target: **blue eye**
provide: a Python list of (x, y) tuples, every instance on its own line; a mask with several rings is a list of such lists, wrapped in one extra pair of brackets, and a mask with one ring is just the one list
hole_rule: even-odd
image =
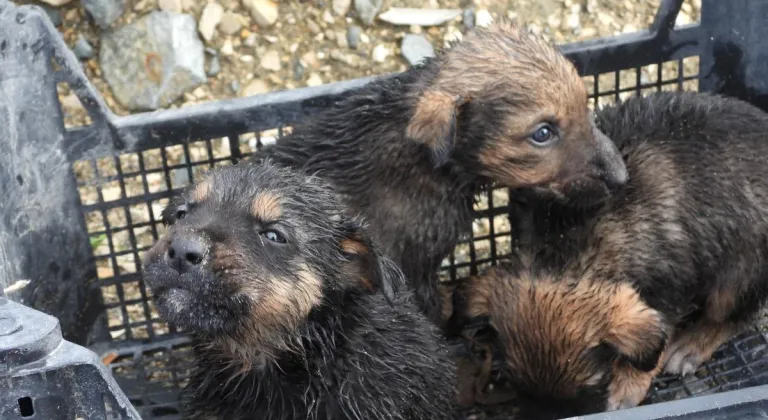
[(553, 140), (555, 137), (554, 129), (548, 125), (543, 125), (537, 129), (531, 136), (531, 140), (538, 145), (544, 145)]
[(265, 230), (258, 233), (262, 236), (270, 241), (280, 243), (285, 243), (287, 242), (283, 235), (282, 235), (278, 232), (274, 230)]

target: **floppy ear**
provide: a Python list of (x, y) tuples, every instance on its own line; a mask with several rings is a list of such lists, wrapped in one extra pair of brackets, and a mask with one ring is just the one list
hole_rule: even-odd
[(647, 306), (633, 290), (630, 294), (619, 292), (616, 298), (612, 325), (608, 334), (603, 341), (615, 350), (621, 358), (625, 359), (633, 366), (641, 371), (650, 372), (656, 367), (665, 348), (667, 339), (667, 326), (664, 317), (657, 311)]
[(372, 292), (381, 291), (389, 303), (393, 304), (396, 293), (401, 285), (405, 282), (404, 275), (398, 266), (391, 260), (380, 253), (370, 239), (365, 236), (359, 224), (350, 221), (345, 227), (345, 233), (339, 244), (342, 252), (346, 260), (342, 269), (342, 274), (346, 277), (347, 283), (350, 287), (366, 289)]
[(433, 163), (436, 167), (444, 165), (448, 160), (453, 148), (457, 131), (457, 117), (461, 107), (469, 100), (459, 95), (451, 95), (441, 91), (431, 89), (424, 92), (417, 102), (413, 115), (406, 129), (406, 136), (412, 140), (425, 145), (430, 149)]

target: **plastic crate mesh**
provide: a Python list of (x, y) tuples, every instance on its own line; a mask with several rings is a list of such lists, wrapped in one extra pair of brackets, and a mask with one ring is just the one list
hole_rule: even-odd
[[(232, 133), (227, 138), (179, 140), (179, 145), (101, 159), (75, 162), (74, 167), (106, 309), (113, 351), (103, 356), (122, 388), (145, 419), (178, 417), (178, 391), (184, 385), (192, 363), (190, 346), (185, 337), (160, 319), (153, 305), (150, 294), (140, 279), (140, 257), (162, 233), (161, 212), (171, 196), (215, 166), (233, 163), (290, 131), (290, 126), (258, 133)], [(768, 325), (768, 320), (718, 350), (715, 360), (705, 365), (694, 375), (686, 379), (663, 377), (656, 379), (646, 402), (658, 402), (768, 383), (768, 341), (764, 333)], [(512, 235), (508, 216), (509, 190), (498, 187), (478, 197), (472, 235), (461, 242), (443, 264), (440, 277), (446, 281), (460, 281), (470, 275), (480, 273), (510, 252)], [(598, 75), (585, 76), (584, 80), (590, 93), (590, 105), (600, 107), (630, 96), (663, 90), (698, 90), (698, 56)]]

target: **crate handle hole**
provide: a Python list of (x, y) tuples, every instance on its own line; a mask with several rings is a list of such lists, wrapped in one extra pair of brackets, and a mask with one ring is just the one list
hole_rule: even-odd
[(33, 401), (31, 397), (27, 396), (28, 397), (23, 397), (18, 399), (19, 410), (22, 417), (30, 417), (34, 415)]

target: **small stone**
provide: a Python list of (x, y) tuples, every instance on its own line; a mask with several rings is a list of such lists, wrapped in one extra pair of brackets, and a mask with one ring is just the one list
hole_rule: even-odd
[(222, 16), (218, 27), (221, 32), (227, 35), (233, 35), (237, 33), (242, 29), (244, 20), (245, 20), (243, 16), (233, 12), (225, 12)]
[(355, 9), (361, 21), (366, 25), (370, 25), (373, 21), (380, 10), (382, 6), (382, 0), (354, 0)]
[(475, 19), (475, 25), (478, 27), (486, 27), (490, 26), (493, 22), (493, 18), (489, 11), (485, 9), (481, 9), (476, 12)]
[(219, 56), (215, 55), (210, 58), (208, 69), (206, 73), (209, 77), (214, 77), (216, 76), (220, 73), (221, 69)]
[(360, 63), (360, 57), (352, 54), (345, 54), (340, 51), (335, 50), (330, 53), (331, 60), (332, 59), (342, 63), (346, 64), (351, 67), (358, 67)]
[(276, 22), (278, 15), (278, 7), (277, 3), (271, 0), (242, 0), (243, 6), (249, 10), (256, 24), (262, 27), (268, 27)]
[(125, 0), (81, 0), (82, 5), (93, 19), (96, 24), (102, 29), (106, 29), (124, 13), (125, 9)]
[(392, 54), (392, 51), (384, 45), (380, 44), (375, 47), (372, 52), (372, 60), (378, 63), (384, 63), (388, 57)]
[(463, 39), (463, 35), (461, 31), (455, 29), (445, 35), (444, 38), (444, 45), (447, 49), (451, 45), (461, 41)]
[(569, 14), (567, 21), (567, 25), (569, 29), (576, 29), (580, 27), (581, 26), (580, 15), (578, 14), (571, 14), (570, 16)]
[(584, 27), (586, 28), (582, 28), (580, 35), (582, 39), (595, 38), (598, 34), (598, 32), (596, 28), (590, 27)]
[(62, 23), (62, 19), (61, 12), (57, 8), (51, 7), (47, 5), (42, 5), (43, 10), (45, 11), (54, 27), (59, 27)]
[(243, 55), (239, 58), (241, 62), (246, 63), (250, 63), (254, 61), (254, 57), (251, 55)]
[(404, 58), (413, 66), (421, 63), (429, 57), (434, 57), (435, 55), (434, 49), (430, 42), (422, 35), (417, 35), (409, 34), (404, 37), (401, 46), (401, 52)]
[(198, 25), (198, 30), (205, 41), (211, 41), (213, 37), (216, 28), (222, 20), (224, 9), (220, 4), (211, 2), (206, 5), (201, 15)]
[(269, 92), (269, 88), (268, 84), (264, 81), (260, 79), (255, 79), (248, 83), (243, 89), (240, 95), (244, 97), (257, 95)]
[(416, 34), (421, 34), (422, 32), (422, 27), (418, 25), (411, 25), (409, 30), (410, 30), (411, 33)]
[(308, 20), (307, 23), (308, 28), (312, 34), (317, 34), (321, 32), (322, 30), (318, 24), (312, 20)]
[(339, 16), (343, 16), (346, 15), (350, 8), (351, 4), (351, 0), (332, 0), (332, 8), (335, 14)]
[(459, 9), (427, 9), (405, 8), (392, 8), (378, 16), (379, 19), (395, 25), (401, 25), (408, 26), (412, 25), (427, 26), (436, 26), (441, 25), (461, 15), (462, 11)]
[(71, 2), (73, 0), (40, 0), (43, 2), (51, 6), (57, 7), (65, 5)]
[(311, 73), (307, 81), (307, 86), (311, 87), (318, 86), (323, 84), (323, 81), (321, 77), (316, 73)]
[(198, 86), (206, 81), (204, 66), (204, 46), (197, 35), (196, 22), (192, 16), (163, 11), (155, 11), (114, 31), (107, 32), (102, 36), (100, 52), (100, 63), (104, 77), (116, 98), (122, 105), (130, 110), (154, 110), (169, 105), (188, 91)]
[(622, 28), (622, 32), (625, 33), (632, 33), (637, 31), (637, 29), (634, 25), (630, 23), (631, 24), (627, 24)]
[(475, 26), (475, 13), (473, 8), (466, 8), (462, 13), (462, 21), (465, 28), (469, 30), (473, 29)]
[[(243, 44), (249, 47), (255, 47), (258, 42), (257, 34), (249, 33), (244, 38)], [(241, 33), (241, 38), (242, 36), (245, 33)]]
[(275, 36), (269, 35), (264, 35), (263, 38), (268, 42), (272, 44), (274, 44), (278, 42), (279, 40), (279, 38)]
[(345, 49), (349, 48), (349, 46), (346, 35), (344, 32), (337, 32), (335, 36), (339, 48)]
[(175, 12), (180, 13), (184, 11), (182, 0), (158, 0), (158, 6), (160, 10), (167, 11), (171, 11)]
[(222, 46), (219, 51), (222, 55), (226, 56), (230, 56), (234, 53), (234, 49), (233, 44), (231, 38), (227, 38), (222, 45)]
[(358, 26), (350, 26), (347, 31), (346, 37), (349, 47), (353, 49), (357, 49), (359, 42), (360, 36), (362, 29)]
[(76, 42), (73, 48), (74, 55), (81, 60), (87, 60), (93, 57), (95, 54), (94, 50), (91, 44), (81, 35)]
[(335, 21), (330, 11), (329, 10), (325, 10), (322, 17), (324, 22), (330, 25), (332, 25), (336, 22)]
[(305, 73), (305, 68), (304, 66), (299, 59), (294, 59), (293, 62), (293, 77), (295, 81), (298, 81), (302, 79)]
[(281, 69), (281, 65), (279, 53), (276, 51), (270, 51), (263, 55), (260, 61), (260, 66), (267, 70), (274, 71), (278, 71)]
[(78, 97), (74, 93), (70, 93), (60, 99), (60, 104), (62, 108), (65, 112), (69, 114), (73, 114), (79, 112), (83, 109), (82, 105)]
[(233, 93), (237, 94), (238, 93), (240, 88), (240, 84), (237, 80), (233, 80), (230, 84), (230, 89), (231, 89)]
[(315, 53), (310, 51), (301, 56), (301, 60), (305, 65), (311, 68), (317, 70), (320, 66), (320, 64)]

